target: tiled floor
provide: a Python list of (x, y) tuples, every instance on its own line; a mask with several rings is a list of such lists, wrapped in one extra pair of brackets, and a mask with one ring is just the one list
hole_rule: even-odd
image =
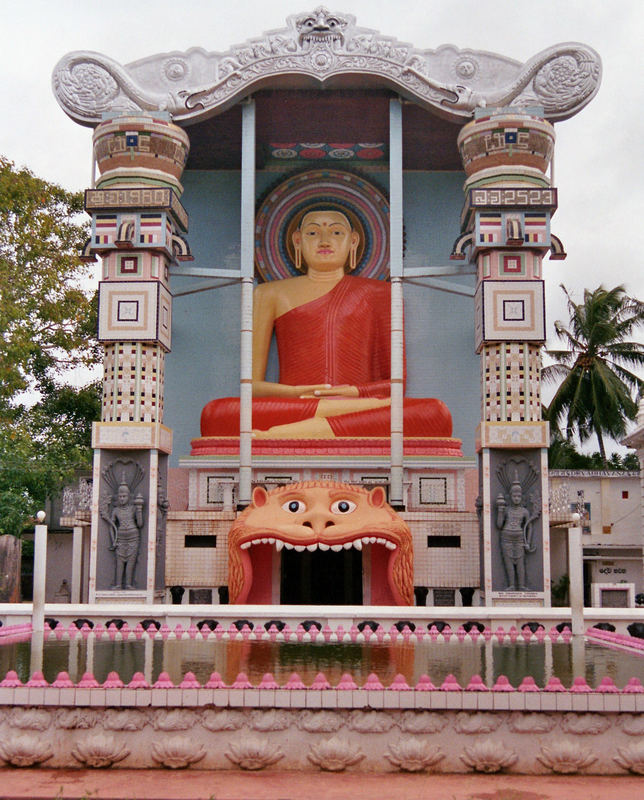
[(278, 772), (252, 774), (228, 771), (213, 772), (193, 770), (171, 772), (162, 770), (59, 770), (37, 768), (33, 769), (0, 769), (0, 797), (4, 800), (28, 798), (46, 798), (52, 800), (313, 800), (437, 800), (626, 800), (636, 800), (644, 795), (644, 778), (636, 776), (541, 776), (369, 774)]

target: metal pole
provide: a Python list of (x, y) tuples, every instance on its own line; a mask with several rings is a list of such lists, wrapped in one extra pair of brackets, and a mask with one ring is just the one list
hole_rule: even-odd
[(403, 298), (402, 282), (403, 270), (403, 184), (402, 161), (402, 106), (399, 99), (391, 99), (389, 108), (390, 188), (390, 267), (391, 289), (391, 428), (390, 461), (390, 502), (395, 506), (399, 507), (403, 505), (403, 401), (404, 383)]
[(239, 505), (244, 506), (250, 504), (252, 468), (251, 438), (252, 424), (252, 335), (253, 331), (252, 316), (254, 261), (255, 172), (255, 100), (249, 99), (242, 107), (242, 153), (241, 176), (241, 314), (240, 395), (240, 434)]

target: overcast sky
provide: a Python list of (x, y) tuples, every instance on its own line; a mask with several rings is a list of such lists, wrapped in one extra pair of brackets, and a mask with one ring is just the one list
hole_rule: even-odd
[[(568, 253), (567, 261), (546, 262), (548, 332), (556, 318), (567, 318), (563, 296), (558, 286), (563, 282), (581, 300), (583, 288), (624, 283), (629, 293), (644, 299), (640, 231), (643, 225), (644, 95), (642, 44), (644, 4), (639, 0), (343, 0), (324, 3), (330, 10), (352, 13), (360, 26), (373, 28), (425, 50), (445, 44), (491, 51), (524, 61), (543, 49), (560, 42), (578, 41), (596, 48), (603, 61), (603, 83), (594, 101), (573, 118), (556, 126), (555, 182), (559, 190), (559, 207), (552, 226)], [(219, 52), (271, 29), (284, 27), (287, 15), (311, 10), (320, 2), (301, 0), (174, 0), (4, 0), (2, 7), (3, 46), (0, 52), (0, 105), (4, 117), (0, 126), (0, 153), (45, 178), (77, 191), (88, 187), (91, 159), (91, 131), (72, 122), (58, 106), (51, 89), (51, 71), (61, 56), (72, 50), (96, 50), (124, 64), (156, 53), (200, 47)]]

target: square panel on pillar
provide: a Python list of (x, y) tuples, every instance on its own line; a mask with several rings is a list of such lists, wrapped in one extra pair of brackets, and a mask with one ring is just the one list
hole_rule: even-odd
[(108, 281), (99, 283), (99, 324), (98, 337), (99, 341), (147, 341), (161, 344), (169, 352), (171, 345), (171, 296), (167, 288), (156, 281)]
[(475, 330), (477, 351), (484, 342), (509, 341), (545, 341), (544, 281), (529, 281), (510, 280), (505, 281), (485, 280), (478, 284), (475, 299), (476, 319)]
[(103, 253), (103, 280), (118, 281), (139, 281), (159, 280), (168, 288), (169, 276), (168, 257), (159, 251), (137, 250), (115, 250), (115, 251)]

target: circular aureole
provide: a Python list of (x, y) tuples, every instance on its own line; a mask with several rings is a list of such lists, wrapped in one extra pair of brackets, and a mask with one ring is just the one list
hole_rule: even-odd
[(355, 271), (364, 277), (385, 279), (389, 271), (389, 203), (382, 190), (360, 175), (334, 169), (316, 169), (297, 173), (287, 178), (268, 194), (260, 204), (256, 217), (255, 230), (255, 265), (260, 280), (267, 281), (296, 276), (292, 236), (304, 214), (316, 209), (333, 209), (345, 214), (360, 237), (358, 252), (358, 265)]

